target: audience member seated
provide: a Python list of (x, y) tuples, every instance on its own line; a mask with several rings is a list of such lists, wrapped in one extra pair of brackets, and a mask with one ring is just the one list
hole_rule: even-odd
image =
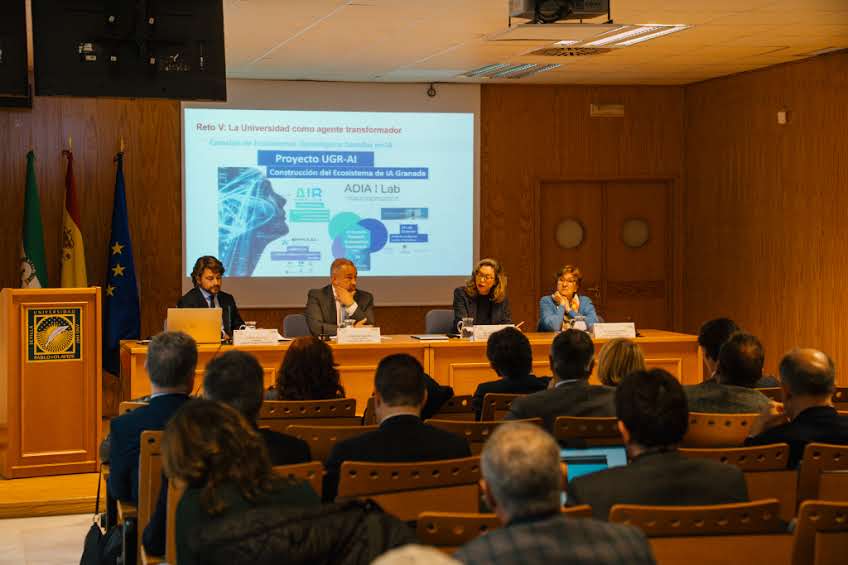
[(606, 386), (616, 387), (626, 375), (636, 371), (642, 371), (646, 369), (645, 360), (642, 350), (636, 342), (625, 338), (617, 338), (609, 341), (602, 346), (598, 355), (598, 376), (601, 383)]
[(582, 563), (605, 564), (654, 564), (654, 559), (644, 534), (633, 526), (606, 523), (586, 518), (570, 518), (560, 512), (561, 496), (566, 467), (560, 462), (559, 448), (552, 436), (536, 426), (522, 423), (513, 423), (498, 427), (486, 444), (481, 455), (481, 488), (485, 499), (504, 527), (490, 531), (460, 548), (453, 556), (461, 562), (475, 564), (525, 564)]
[(222, 403), (200, 399), (187, 404), (166, 427), (162, 442), (163, 467), (168, 478), (187, 487), (177, 507), (175, 528), (176, 536), (177, 562), (181, 565), (191, 565), (202, 562), (192, 549), (190, 540), (217, 520), (255, 506), (274, 505), (293, 507), (320, 506), (320, 499), (308, 484), (275, 476), (263, 439), (254, 426), (235, 409)]
[(508, 327), (494, 333), (488, 338), (486, 354), (492, 368), (500, 378), (497, 380), (485, 382), (478, 385), (472, 399), (472, 405), (476, 415), (476, 419), (480, 420), (485, 394), (492, 393), (527, 394), (537, 392), (547, 388), (549, 378), (538, 378), (532, 374), (532, 350), (528, 338), (519, 330), (513, 327)]
[(549, 359), (553, 378), (551, 388), (514, 400), (506, 419), (524, 419), (538, 417), (543, 418), (546, 427), (552, 431), (555, 418), (559, 416), (585, 416), (606, 417), (615, 416), (614, 389), (587, 383), (594, 365), (594, 346), (589, 334), (583, 331), (571, 329), (560, 333), (554, 338)]
[[(704, 379), (704, 383), (714, 380), (721, 347), (733, 334), (742, 330), (734, 321), (728, 318), (717, 318), (705, 322), (699, 330), (698, 342), (703, 351), (704, 363), (707, 369), (708, 377)], [(779, 387), (779, 382), (774, 376), (764, 375), (754, 384), (755, 388)]]
[(460, 562), (436, 548), (413, 543), (388, 551), (373, 561), (371, 565), (458, 565)]
[(340, 382), (340, 377), (334, 361), (332, 349), (328, 343), (310, 336), (297, 338), (290, 343), (278, 371), (275, 385), (269, 388), (265, 398), (271, 400), (325, 400), (345, 397), (345, 391)]
[(712, 380), (685, 387), (690, 412), (725, 413), (759, 413), (771, 403), (766, 396), (752, 388), (762, 376), (764, 360), (763, 349), (758, 337), (737, 331), (720, 348), (718, 363)]
[(777, 443), (787, 443), (790, 447), (788, 462), (789, 468), (796, 468), (801, 460), (805, 446), (810, 443), (848, 444), (848, 417), (839, 415), (831, 401), (835, 383), (835, 367), (832, 360), (823, 352), (812, 349), (794, 349), (784, 356), (779, 367), (784, 404), (772, 402), (760, 415), (751, 427), (751, 436), (745, 441), (746, 445), (763, 445)]
[(648, 371), (632, 373), (624, 378), (616, 390), (615, 401), (619, 429), (628, 452), (629, 462), (626, 466), (614, 467), (572, 479), (567, 489), (568, 505), (590, 504), (596, 518), (606, 520), (611, 507), (616, 504), (667, 505), (703, 505), (748, 502), (747, 486), (742, 471), (736, 467), (705, 459), (684, 457), (676, 449), (685, 434), (688, 424), (688, 413), (685, 393), (677, 380), (662, 368)]
[(325, 465), (326, 469), (323, 488), (325, 501), (335, 500), (341, 466), (344, 461), (397, 462), (408, 462), (438, 460), (466, 457), (472, 455), (465, 439), (423, 423), (419, 417), (426, 402), (427, 392), (425, 374), (422, 366), (415, 358), (407, 354), (395, 354), (383, 358), (378, 365), (375, 376), (374, 407), (379, 429), (339, 443), (334, 446)]
[(253, 355), (239, 350), (229, 350), (208, 363), (205, 370), (204, 383), (204, 397), (227, 404), (240, 412), (254, 427), (264, 440), (272, 465), (276, 466), (309, 462), (311, 458), (308, 443), (295, 437), (268, 429), (259, 429), (257, 423), (262, 402), (264, 370)]

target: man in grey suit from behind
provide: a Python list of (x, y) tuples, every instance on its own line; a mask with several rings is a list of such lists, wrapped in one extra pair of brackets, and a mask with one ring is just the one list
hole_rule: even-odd
[(539, 417), (543, 418), (546, 428), (552, 430), (557, 416), (576, 416), (609, 417), (615, 416), (614, 388), (589, 384), (588, 380), (594, 366), (594, 345), (589, 335), (583, 331), (571, 329), (558, 334), (553, 341), (549, 358), (553, 379), (549, 389), (516, 399), (512, 404), (506, 419), (523, 419)]
[(511, 423), (498, 427), (486, 444), (481, 456), (481, 490), (487, 503), (494, 511), (503, 527), (489, 532), (461, 547), (453, 556), (461, 562), (478, 565), (493, 564), (549, 565), (555, 563), (612, 565), (617, 564), (654, 564), (654, 559), (644, 534), (632, 526), (604, 523), (593, 519), (568, 517), (560, 512), (565, 469), (559, 458), (559, 448), (554, 438), (537, 426), (523, 423)]

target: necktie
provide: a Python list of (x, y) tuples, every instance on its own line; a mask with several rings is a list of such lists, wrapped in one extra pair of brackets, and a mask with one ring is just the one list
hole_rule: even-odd
[(216, 307), (215, 300), (215, 295), (210, 295), (209, 300), (209, 305), (210, 308), (214, 308)]

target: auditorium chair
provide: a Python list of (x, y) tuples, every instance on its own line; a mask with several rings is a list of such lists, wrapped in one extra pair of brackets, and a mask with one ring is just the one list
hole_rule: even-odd
[[(475, 421), (475, 415), (471, 403), (471, 395), (455, 396), (448, 400), (433, 417), (438, 419), (445, 420)], [(376, 424), (376, 416), (374, 408), (374, 399), (372, 395), (368, 401), (362, 419), (363, 425), (372, 425)]]
[(324, 425), (331, 426), (352, 426), (361, 424), (361, 418), (356, 415), (356, 398), (342, 398), (338, 399), (306, 401), (278, 401), (264, 400), (261, 406), (258, 421), (259, 427), (266, 427), (278, 432), (285, 433), (287, 427), (294, 424), (316, 426)]
[(144, 564), (159, 563), (163, 562), (163, 556), (153, 556), (147, 555), (142, 544), (142, 534), (154, 513), (161, 486), (162, 468), (161, 442), (163, 431), (143, 431), (140, 440), (139, 475), (138, 502), (137, 511), (137, 543), (139, 563)]
[(801, 504), (798, 520), (794, 535), (794, 541), (792, 553), (792, 565), (841, 565), (845, 563), (848, 555), (848, 502), (839, 502), (816, 500), (808, 500)]
[(787, 524), (779, 518), (780, 504), (775, 498), (744, 503), (698, 506), (666, 506), (616, 505), (610, 510), (609, 521), (629, 524), (640, 528), (647, 535), (657, 562), (662, 565), (727, 565), (761, 563), (772, 565), (789, 564), (793, 537), (786, 533)]
[(444, 334), (457, 332), (454, 326), (454, 311), (451, 309), (434, 309), (428, 311), (425, 316), (425, 333), (430, 334)]
[(480, 420), (484, 421), (503, 420), (509, 412), (512, 403), (515, 399), (526, 395), (518, 394), (494, 393), (487, 393), (484, 397)]
[(769, 445), (734, 448), (683, 448), (678, 451), (685, 456), (703, 458), (738, 467), (744, 473), (750, 500), (776, 498), (781, 502), (780, 517), (789, 522), (795, 515), (797, 500), (797, 488), (798, 472), (787, 468), (789, 446), (785, 443)]
[(575, 448), (609, 445), (623, 445), (623, 440), (617, 425), (617, 419), (613, 417), (590, 417), (560, 416), (555, 419), (553, 436), (562, 444)]
[(530, 423), (542, 426), (543, 422), (541, 418), (535, 418), (520, 420), (506, 421), (502, 420), (498, 421), (468, 421), (446, 420), (433, 418), (426, 421), (426, 423), (459, 436), (465, 438), (468, 443), (471, 450), (472, 454), (476, 455), (481, 452), (485, 443), (498, 426), (506, 423), (515, 422), (521, 422)]
[(478, 482), (481, 477), (478, 455), (465, 458), (434, 461), (405, 463), (383, 463), (344, 461), (341, 467), (337, 501), (353, 498), (372, 498), (386, 511), (405, 521), (414, 521), (423, 512), (441, 511), (456, 512), (477, 512), (479, 508)]
[(283, 333), (284, 337), (291, 338), (306, 336), (310, 336), (311, 334), (304, 314), (289, 314), (284, 317), (283, 322)]
[(833, 404), (836, 409), (840, 411), (848, 411), (848, 387), (837, 387), (834, 392), (832, 399)]
[(805, 448), (799, 469), (798, 496), (799, 503), (811, 499), (839, 501), (848, 500), (848, 445), (838, 445), (818, 443), (810, 443)]
[(286, 433), (306, 441), (309, 446), (312, 460), (321, 462), (326, 461), (335, 444), (359, 435), (379, 429), (378, 425), (364, 426), (360, 425), (350, 426), (310, 426), (295, 424), (287, 427)]
[(755, 389), (772, 400), (778, 402), (783, 402), (783, 392), (781, 387), (769, 387), (765, 388), (757, 388)]
[[(436, 547), (446, 553), (452, 553), (461, 546), (471, 541), (477, 537), (502, 526), (495, 514), (465, 513), (437, 512), (424, 512), (419, 515), (417, 522), (416, 536), (422, 544)], [(587, 505), (581, 505), (573, 507), (563, 508), (561, 512), (572, 518), (592, 518), (591, 507)]]
[(291, 479), (307, 482), (312, 488), (320, 499), (322, 493), (324, 470), (322, 462), (316, 461), (312, 461), (307, 463), (274, 466), (273, 470), (275, 474)]
[(742, 446), (749, 432), (757, 414), (731, 414), (690, 412), (688, 429), (682, 443), (683, 447), (701, 448), (722, 447), (735, 447)]

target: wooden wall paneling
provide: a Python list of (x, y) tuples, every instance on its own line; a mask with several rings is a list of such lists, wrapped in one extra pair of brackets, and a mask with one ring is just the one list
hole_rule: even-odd
[[(767, 370), (774, 373), (782, 353), (794, 346), (815, 346), (829, 353), (841, 368), (848, 359), (848, 345), (843, 315), (848, 309), (846, 246), (848, 239), (844, 210), (848, 209), (848, 115), (845, 104), (848, 87), (848, 53), (843, 52), (700, 83), (686, 87), (686, 204), (684, 329), (694, 331), (703, 320), (727, 314), (764, 341)], [(789, 109), (789, 125), (778, 125), (775, 115), (779, 109)], [(837, 380), (843, 386), (848, 385), (848, 374), (838, 369)]]

